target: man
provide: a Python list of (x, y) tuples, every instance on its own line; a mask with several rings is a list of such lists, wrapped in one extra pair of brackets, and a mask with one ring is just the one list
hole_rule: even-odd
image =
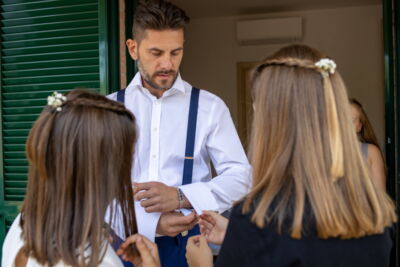
[[(230, 208), (233, 202), (241, 198), (248, 192), (250, 185), (250, 168), (227, 107), (222, 100), (207, 91), (195, 89), (180, 77), (179, 68), (183, 56), (184, 30), (189, 20), (183, 10), (168, 2), (156, 0), (140, 2), (135, 11), (133, 30), (134, 40), (130, 39), (126, 42), (130, 55), (137, 63), (139, 71), (125, 90), (112, 94), (110, 98), (123, 102), (134, 114), (137, 120), (139, 136), (132, 176), (134, 184), (136, 214), (139, 232), (158, 243), (162, 266), (187, 266), (185, 258), (185, 246), (188, 237), (198, 233), (198, 227), (193, 228), (197, 222), (195, 213), (187, 210), (193, 209), (198, 213), (207, 210), (223, 211)], [(211, 174), (210, 161), (212, 161), (218, 175), (212, 179)]]

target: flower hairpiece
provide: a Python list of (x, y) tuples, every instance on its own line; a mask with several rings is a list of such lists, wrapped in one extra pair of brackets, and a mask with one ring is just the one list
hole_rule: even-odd
[(316, 66), (322, 70), (322, 74), (325, 76), (329, 76), (329, 74), (334, 74), (337, 66), (335, 62), (331, 59), (327, 58), (324, 58), (315, 63), (315, 67)]
[(67, 99), (65, 96), (60, 93), (59, 94), (56, 90), (53, 94), (47, 97), (48, 106), (54, 107), (56, 111), (59, 112), (62, 110), (61, 106)]

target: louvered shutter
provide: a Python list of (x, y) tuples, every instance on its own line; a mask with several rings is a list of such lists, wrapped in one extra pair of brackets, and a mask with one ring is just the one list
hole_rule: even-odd
[(2, 172), (0, 184), (0, 245), (7, 229), (18, 211), (16, 207), (20, 204), (24, 197), (27, 178), (27, 161), (25, 155), (25, 142), (30, 128), (46, 103), (46, 97), (55, 90), (65, 92), (76, 87), (93, 88), (104, 93), (106, 92), (107, 77), (105, 63), (107, 63), (107, 44), (104, 38), (107, 24), (105, 16), (106, 12), (106, 0), (0, 0), (1, 24), (0, 84), (1, 102), (1, 133), (2, 151), (0, 160)]

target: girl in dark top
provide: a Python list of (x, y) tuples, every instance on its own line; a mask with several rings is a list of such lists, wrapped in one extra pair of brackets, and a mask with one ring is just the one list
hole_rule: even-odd
[(382, 153), (372, 126), (362, 105), (360, 102), (353, 98), (350, 98), (350, 107), (353, 124), (357, 134), (358, 138), (361, 143), (362, 151), (364, 156), (368, 161), (370, 168), (371, 168), (372, 176), (378, 186), (384, 190), (386, 189), (385, 164), (383, 158)]
[[(393, 203), (385, 192), (374, 186), (368, 167), (363, 159), (358, 141), (352, 125), (346, 89), (333, 61), (322, 57), (318, 51), (302, 45), (294, 45), (282, 49), (262, 62), (254, 71), (253, 82), (254, 115), (252, 137), (250, 147), (250, 158), (253, 168), (253, 186), (251, 192), (233, 210), (216, 266), (305, 266), (309, 267), (332, 266), (388, 266), (392, 243), (387, 229), (395, 222), (396, 216)], [(222, 241), (225, 222), (220, 216), (206, 211), (201, 217), (200, 223), (203, 236), (192, 237), (188, 243), (187, 256), (190, 266), (212, 266), (207, 241)]]

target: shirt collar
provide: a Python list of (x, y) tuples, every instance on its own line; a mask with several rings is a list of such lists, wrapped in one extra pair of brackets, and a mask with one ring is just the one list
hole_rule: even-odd
[[(166, 92), (171, 91), (178, 91), (182, 93), (184, 93), (186, 92), (183, 80), (182, 79), (180, 73), (178, 73), (177, 77), (174, 83), (171, 88), (166, 91)], [(141, 75), (138, 71), (127, 88), (138, 89), (143, 89), (147, 90), (143, 85)]]

